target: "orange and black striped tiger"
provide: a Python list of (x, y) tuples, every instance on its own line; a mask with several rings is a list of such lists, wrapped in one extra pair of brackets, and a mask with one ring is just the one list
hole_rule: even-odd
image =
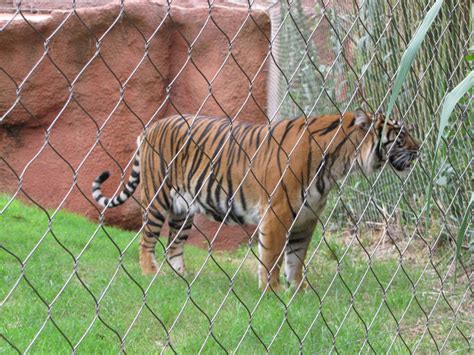
[(319, 216), (325, 205), (328, 193), (338, 180), (360, 169), (367, 175), (380, 168), (386, 161), (397, 171), (407, 171), (417, 154), (418, 145), (399, 122), (389, 121), (384, 132), (382, 128), (385, 117), (358, 110), (350, 113), (280, 121), (267, 125), (240, 123), (224, 119), (196, 116), (174, 116), (157, 121), (138, 139), (139, 151), (136, 156), (130, 178), (124, 190), (112, 199), (104, 198), (100, 186), (109, 176), (108, 172), (102, 173), (93, 183), (93, 197), (101, 206), (115, 207), (125, 202), (133, 193), (141, 180), (141, 200), (146, 207), (144, 232), (140, 244), (140, 265), (144, 273), (155, 273), (157, 269), (155, 258), (155, 246), (164, 222), (168, 220), (170, 232), (166, 254), (170, 264), (179, 273), (184, 273), (183, 247), (191, 229), (194, 213), (203, 213), (219, 221), (258, 225), (259, 241), (259, 286), (278, 288), (281, 262), (285, 257), (285, 271), (287, 282), (298, 285), (302, 283), (304, 262), (308, 246)]

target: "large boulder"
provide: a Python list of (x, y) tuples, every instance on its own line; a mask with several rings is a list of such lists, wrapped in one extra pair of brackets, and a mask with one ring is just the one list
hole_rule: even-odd
[[(266, 104), (266, 59), (270, 26), (268, 17), (262, 11), (253, 11), (250, 18), (247, 9), (213, 6), (210, 19), (208, 7), (169, 9), (156, 3), (139, 2), (127, 4), (122, 14), (118, 5), (79, 9), (74, 12), (54, 11), (50, 15), (15, 17), (0, 34), (0, 115), (8, 113), (0, 124), (0, 191), (12, 194), (21, 189), (20, 196), (49, 209), (64, 208), (84, 215), (97, 221), (100, 211), (91, 199), (91, 182), (103, 170), (110, 170), (113, 176), (104, 186), (105, 194), (112, 194), (120, 184), (121, 171), (132, 159), (137, 138), (146, 123), (177, 113), (194, 113), (199, 109), (202, 114), (225, 116), (257, 122), (265, 121), (264, 108)], [(141, 224), (141, 213), (138, 203), (132, 199), (119, 208), (107, 210), (105, 222), (129, 229), (138, 229)], [(226, 227), (218, 233), (215, 248), (234, 247), (249, 237), (241, 227)], [(198, 217), (198, 228), (212, 239), (218, 225)], [(190, 241), (200, 244), (205, 239), (195, 233)]]

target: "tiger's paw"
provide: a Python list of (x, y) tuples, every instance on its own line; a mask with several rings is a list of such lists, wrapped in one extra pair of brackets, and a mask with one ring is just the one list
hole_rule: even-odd
[(140, 265), (142, 272), (142, 274), (147, 275), (153, 275), (157, 273), (158, 269), (157, 265), (155, 261), (152, 257), (145, 256), (141, 256), (140, 259)]
[(147, 275), (153, 275), (157, 273), (158, 271), (158, 269), (155, 263), (154, 262), (150, 264), (141, 263), (141, 266), (142, 274)]
[(176, 258), (168, 258), (168, 260), (172, 269), (180, 275), (183, 276), (186, 274), (186, 269), (184, 263), (184, 261), (182, 257), (178, 257)]
[[(259, 280), (259, 288), (261, 291), (270, 292), (278, 292), (282, 290), (281, 284), (277, 281), (273, 280), (269, 282)], [(268, 284), (268, 288), (267, 285), (267, 283)]]
[(307, 291), (308, 287), (308, 283), (305, 281), (294, 281), (287, 283), (288, 287), (287, 288), (287, 292), (293, 293), (297, 292), (299, 293), (303, 293)]

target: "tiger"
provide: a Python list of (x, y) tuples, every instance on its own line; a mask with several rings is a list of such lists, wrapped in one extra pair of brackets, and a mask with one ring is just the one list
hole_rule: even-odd
[(239, 122), (228, 119), (195, 115), (177, 115), (161, 119), (149, 126), (137, 140), (137, 150), (130, 176), (123, 190), (113, 198), (104, 197), (100, 186), (111, 176), (106, 170), (96, 178), (92, 185), (93, 198), (100, 206), (111, 208), (122, 205), (141, 184), (141, 203), (144, 210), (144, 227), (140, 241), (139, 260), (143, 274), (155, 274), (158, 268), (155, 256), (155, 246), (166, 219), (169, 227), (168, 243), (166, 247), (166, 260), (177, 273), (185, 274), (184, 246), (192, 228), (194, 215), (198, 212), (225, 224), (256, 225), (258, 252), (258, 288), (278, 290), (280, 286), (280, 269), (285, 259), (284, 272), (287, 284), (300, 287), (304, 283), (304, 263), (310, 241), (325, 205), (329, 193), (339, 180), (357, 172), (370, 175), (386, 164), (398, 173), (406, 173), (417, 156), (419, 145), (401, 122), (385, 119), (384, 114), (374, 114), (358, 109), (352, 112), (282, 120), (266, 124)]

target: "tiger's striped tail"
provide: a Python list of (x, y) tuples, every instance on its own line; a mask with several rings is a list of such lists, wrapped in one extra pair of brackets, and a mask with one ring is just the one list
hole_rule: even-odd
[(95, 200), (100, 206), (104, 207), (108, 206), (109, 208), (118, 206), (124, 203), (135, 191), (140, 181), (140, 167), (139, 152), (137, 152), (133, 165), (131, 174), (124, 189), (115, 197), (111, 200), (103, 195), (101, 188), (102, 184), (110, 177), (110, 173), (107, 171), (102, 172), (94, 181), (92, 184), (92, 195)]

